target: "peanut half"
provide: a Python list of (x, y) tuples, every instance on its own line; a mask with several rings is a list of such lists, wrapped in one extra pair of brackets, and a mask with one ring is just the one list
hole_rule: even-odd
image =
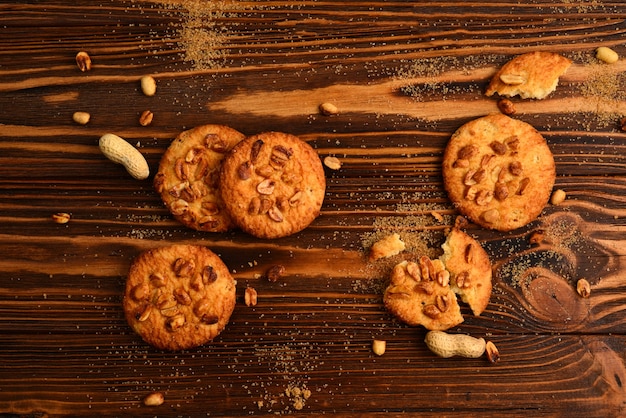
[(144, 405), (149, 406), (159, 406), (163, 404), (165, 399), (163, 393), (159, 392), (152, 392), (145, 397), (143, 401)]
[(611, 64), (617, 62), (619, 59), (619, 55), (615, 51), (610, 48), (602, 46), (596, 49), (596, 58), (606, 63)]
[(426, 334), (425, 343), (432, 352), (441, 357), (446, 358), (452, 357), (456, 355), (469, 358), (479, 358), (485, 353), (486, 341), (482, 338), (477, 338), (462, 334), (448, 334), (442, 331), (430, 331)]
[(109, 133), (102, 136), (99, 140), (99, 147), (102, 153), (110, 160), (116, 163), (121, 164), (125, 167), (128, 173), (134, 178), (140, 180), (146, 179), (149, 175), (149, 167), (146, 160), (140, 152), (129, 143), (120, 137), (114, 134)]
[(156, 81), (152, 76), (148, 75), (147, 76), (143, 76), (140, 80), (141, 89), (144, 95), (149, 96), (154, 96), (156, 92), (157, 87), (156, 85)]
[(75, 112), (74, 112), (72, 117), (74, 122), (80, 125), (86, 125), (90, 120), (91, 115), (87, 112), (79, 111)]
[(386, 349), (386, 342), (387, 341), (383, 340), (374, 339), (372, 342), (372, 350), (374, 354), (378, 356), (382, 356), (385, 353)]

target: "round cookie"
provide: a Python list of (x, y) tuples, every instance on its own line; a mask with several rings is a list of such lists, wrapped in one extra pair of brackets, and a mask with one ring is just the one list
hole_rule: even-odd
[(236, 282), (219, 257), (206, 247), (190, 245), (173, 245), (143, 252), (133, 261), (127, 278), (123, 302), (126, 320), (133, 329), (138, 334), (148, 343), (160, 349), (173, 351), (193, 348), (208, 342), (215, 338), (225, 327), (234, 309), (236, 300)]
[(396, 265), (391, 273), (390, 282), (384, 293), (383, 300), (385, 307), (395, 316), (406, 324), (414, 326), (421, 325), (430, 330), (445, 330), (464, 322), (456, 296), (450, 287), (450, 275), (440, 260), (433, 260), (423, 255), (417, 262), (409, 261), (404, 261)]
[(225, 154), (244, 138), (243, 134), (231, 128), (220, 125), (204, 125), (180, 133), (172, 142), (161, 159), (158, 171), (154, 179), (154, 186), (164, 203), (175, 218), (184, 225), (199, 231), (223, 232), (235, 226), (225, 208), (218, 187), (220, 165)]
[(453, 134), (445, 150), (443, 158), (443, 173), (444, 185), (450, 199), (462, 214), (483, 227), (503, 231), (509, 231), (525, 225), (537, 218), (545, 206), (549, 199), (556, 175), (554, 158), (544, 138), (530, 125), (502, 114), (492, 114), (466, 123)]
[(258, 238), (277, 238), (287, 236), (303, 230), (319, 215), (325, 193), (325, 176), (319, 156), (311, 146), (294, 135), (277, 132), (266, 132), (247, 138), (235, 146), (223, 161), (220, 178), (220, 190), (227, 209), (235, 223), (244, 231)]

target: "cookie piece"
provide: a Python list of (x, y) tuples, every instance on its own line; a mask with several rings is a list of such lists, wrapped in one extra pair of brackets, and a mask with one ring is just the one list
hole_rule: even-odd
[(199, 231), (223, 232), (235, 226), (225, 208), (219, 192), (218, 185), (221, 162), (225, 154), (244, 138), (243, 134), (229, 127), (220, 125), (204, 125), (180, 133), (172, 142), (161, 159), (158, 171), (154, 179), (154, 186), (164, 203), (175, 218), (184, 225)]
[(553, 156), (544, 138), (531, 125), (501, 114), (493, 114), (466, 123), (453, 134), (445, 150), (443, 160), (443, 171), (444, 185), (450, 199), (461, 213), (483, 227), (503, 231), (509, 231), (525, 225), (537, 218), (547, 203), (554, 183), (556, 174)]
[(227, 209), (235, 223), (243, 230), (257, 238), (277, 238), (291, 235), (304, 229), (319, 215), (325, 192), (325, 178), (321, 161), (315, 150), (309, 145), (294, 135), (276, 132), (266, 132), (247, 138), (235, 146), (223, 161), (220, 178), (220, 190)]
[(477, 241), (458, 228), (454, 228), (448, 235), (446, 240), (442, 246), (444, 253), (440, 259), (450, 274), (450, 285), (452, 290), (461, 297), (463, 302), (467, 303), (475, 316), (479, 316), (486, 308), (489, 302), (492, 290), (492, 267), (487, 253)]
[(126, 320), (133, 329), (138, 334), (148, 343), (160, 349), (173, 351), (193, 348), (211, 341), (224, 329), (234, 309), (236, 300), (236, 282), (219, 257), (206, 247), (190, 245), (173, 245), (143, 252), (133, 261), (127, 278), (123, 303)]
[(450, 287), (450, 274), (439, 259), (432, 260), (426, 256), (421, 256), (418, 262), (404, 261), (396, 265), (392, 271), (389, 285), (384, 292), (383, 301), (386, 308), (395, 316), (406, 324), (414, 326), (421, 325), (430, 330), (445, 330), (464, 322), (456, 296)]
[(560, 77), (568, 69), (572, 61), (556, 53), (539, 51), (520, 55), (507, 62), (495, 75), (488, 86), (485, 95), (490, 96), (497, 93), (501, 96), (511, 97), (518, 95), (523, 98), (543, 99), (556, 89)]
[(387, 309), (402, 321), (410, 325), (421, 325), (430, 330), (446, 330), (463, 322), (463, 318), (458, 302), (457, 295), (470, 306), (475, 317), (480, 315), (488, 305), (492, 289), (492, 277), (491, 264), (487, 254), (479, 243), (456, 226), (448, 235), (442, 246), (444, 252), (438, 259), (432, 260), (425, 256), (420, 257), (417, 262), (404, 261), (396, 265), (392, 272), (390, 282), (384, 293), (383, 300)]
[(382, 258), (387, 258), (396, 255), (405, 250), (406, 246), (404, 242), (401, 239), (399, 234), (395, 233), (388, 235), (373, 244), (370, 249), (368, 257), (368, 261), (374, 261), (378, 260)]

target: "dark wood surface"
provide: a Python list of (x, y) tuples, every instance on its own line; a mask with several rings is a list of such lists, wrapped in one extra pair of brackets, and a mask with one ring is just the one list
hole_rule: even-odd
[[(408, 412), (428, 416), (622, 416), (626, 415), (624, 232), (626, 228), (625, 134), (618, 128), (626, 107), (623, 94), (625, 61), (603, 66), (593, 59), (595, 48), (604, 44), (625, 56), (626, 4), (617, 1), (445, 2), (264, 1), (223, 3), (209, 15), (196, 8), (177, 8), (160, 1), (57, 1), (0, 3), (0, 413), (7, 416), (254, 416), (301, 413), (358, 416)], [(568, 192), (565, 204), (547, 207), (538, 221), (507, 234), (470, 226), (468, 231), (482, 242), (494, 264), (494, 290), (489, 308), (477, 318), (463, 305), (464, 323), (451, 331), (491, 339), (500, 349), (501, 361), (493, 366), (484, 359), (438, 358), (423, 345), (425, 329), (408, 327), (393, 319), (382, 306), (381, 295), (390, 267), (405, 255), (369, 265), (363, 255), (373, 236), (387, 230), (437, 246), (455, 214), (442, 188), (440, 161), (448, 137), (464, 122), (497, 110), (496, 100), (482, 94), (495, 69), (518, 53), (537, 50), (557, 51), (575, 61), (554, 93), (543, 101), (514, 99), (518, 112), (515, 117), (533, 124), (546, 138), (557, 160), (557, 187)], [(96, 141), (110, 131), (138, 145), (154, 173), (163, 152), (178, 132), (205, 123), (223, 123), (249, 134), (275, 129), (299, 135), (324, 155), (337, 155), (344, 163), (340, 171), (327, 171), (328, 187), (321, 215), (305, 232), (269, 242), (236, 231), (220, 235), (187, 230), (170, 217), (148, 180), (139, 182), (100, 154)], [(167, 353), (149, 347), (126, 325), (121, 304), (125, 276), (132, 259), (143, 250), (173, 243), (205, 244), (220, 255), (238, 281), (238, 303), (228, 328), (212, 343), (187, 352)], [(199, 34), (215, 41), (203, 54), (220, 52), (214, 65), (202, 65), (182, 29), (192, 29), (200, 16)], [(155, 97), (142, 96), (138, 79), (152, 73), (159, 84)], [(80, 49), (92, 55), (93, 70), (80, 73), (73, 59)], [(261, 277), (274, 264), (286, 266), (285, 278), (273, 284)], [(163, 406), (145, 407), (141, 399), (153, 390), (166, 394)], [(575, 292), (576, 279), (585, 277), (592, 285), (591, 297), (583, 300)], [(242, 293), (248, 284), (259, 290), (259, 304), (246, 308)], [(387, 352), (379, 358), (370, 352), (372, 338), (387, 340)], [(547, 230), (549, 239), (539, 246), (529, 245), (528, 235), (537, 230)], [(330, 118), (319, 114), (319, 103), (333, 102), (341, 113)], [(93, 118), (85, 127), (73, 123), (72, 113), (87, 110)], [(147, 108), (156, 114), (149, 127), (139, 126), (138, 115)], [(55, 212), (71, 213), (70, 223), (61, 226), (50, 219)], [(299, 411), (292, 388), (311, 391)], [(433, 210), (445, 216), (441, 224), (430, 215)]]

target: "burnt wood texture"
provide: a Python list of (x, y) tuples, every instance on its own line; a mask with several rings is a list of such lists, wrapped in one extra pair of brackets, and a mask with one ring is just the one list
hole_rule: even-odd
[[(606, 45), (625, 57), (626, 3), (617, 1), (292, 1), (53, 1), (0, 3), (0, 416), (261, 416), (281, 414), (332, 414), (355, 417), (412, 413), (421, 416), (556, 416), (617, 417), (626, 415), (626, 271), (624, 267), (626, 219), (625, 137), (619, 122), (626, 113), (624, 59), (610, 65), (595, 60), (595, 48)], [(478, 318), (462, 303), (465, 322), (451, 330), (494, 341), (502, 359), (437, 358), (424, 344), (425, 329), (402, 325), (383, 309), (382, 292), (393, 264), (425, 247), (436, 249), (456, 216), (442, 186), (441, 157), (449, 136), (466, 121), (497, 111), (497, 98), (483, 95), (491, 76), (514, 55), (539, 50), (559, 53), (574, 61), (554, 92), (544, 100), (511, 99), (517, 110), (514, 117), (532, 124), (546, 139), (556, 159), (556, 187), (567, 192), (565, 203), (547, 206), (537, 221), (507, 234), (469, 225), (467, 231), (481, 242), (493, 262), (494, 288), (488, 309)], [(266, 131), (287, 131), (310, 143), (322, 157), (335, 155), (343, 163), (339, 171), (326, 168), (327, 188), (321, 216), (299, 234), (276, 240), (259, 240), (239, 231), (215, 234), (188, 230), (171, 217), (151, 184), (161, 156), (178, 132), (206, 123), (226, 124), (248, 135)], [(173, 243), (204, 244), (218, 254), (236, 277), (238, 302), (228, 327), (211, 344), (173, 354), (146, 345), (126, 324), (121, 303), (128, 266), (141, 251)], [(98, 138), (109, 131), (127, 139), (146, 157), (152, 173), (146, 181), (135, 180), (99, 152)], [(412, 244), (405, 254), (370, 264), (365, 254), (373, 239), (397, 231)], [(156, 96), (143, 96), (138, 80), (149, 73), (157, 80)], [(81, 73), (74, 59), (79, 50), (91, 55), (92, 69)], [(165, 394), (161, 407), (144, 406), (143, 397), (154, 391)], [(248, 285), (258, 290), (258, 305), (246, 307), (243, 294)], [(591, 283), (591, 296), (582, 299), (575, 291), (580, 277)], [(285, 274), (274, 283), (264, 273), (275, 264), (285, 266)], [(71, 120), (75, 111), (89, 112), (91, 119), (84, 127)], [(326, 101), (338, 107), (337, 115), (324, 116), (317, 107)], [(388, 342), (384, 356), (372, 354), (372, 339)], [(137, 122), (144, 109), (154, 112), (154, 122), (144, 127)], [(72, 215), (68, 224), (55, 223), (51, 217), (60, 211)], [(533, 233), (542, 233), (543, 242), (530, 243)]]

